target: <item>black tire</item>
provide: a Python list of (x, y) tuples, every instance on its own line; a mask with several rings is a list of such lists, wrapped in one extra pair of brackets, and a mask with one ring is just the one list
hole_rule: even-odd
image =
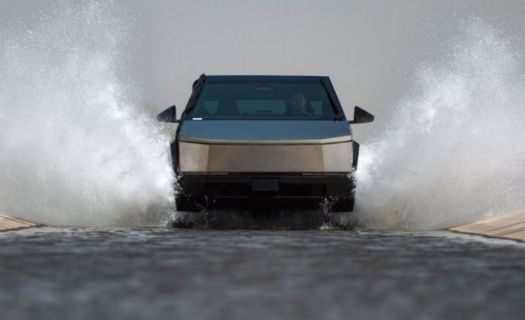
[(176, 197), (176, 207), (178, 211), (195, 212), (200, 212), (201, 208), (192, 198), (187, 196), (182, 195)]
[(346, 197), (342, 197), (335, 199), (331, 209), (332, 212), (349, 212), (353, 211), (354, 208), (355, 198), (354, 196), (350, 196)]

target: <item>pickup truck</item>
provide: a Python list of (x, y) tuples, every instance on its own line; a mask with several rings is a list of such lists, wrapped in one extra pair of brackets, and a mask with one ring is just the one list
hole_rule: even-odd
[(355, 184), (354, 173), (357, 168), (359, 153), (359, 144), (353, 139), (351, 125), (374, 121), (374, 116), (359, 107), (355, 107), (353, 121), (348, 121), (329, 78), (325, 76), (208, 76), (203, 74), (194, 82), (191, 96), (181, 116), (177, 119), (175, 105), (157, 115), (157, 120), (179, 124), (171, 145), (172, 160), (176, 178), (176, 210), (195, 212), (210, 208), (306, 208), (327, 207), (332, 212), (353, 211), (355, 197)]

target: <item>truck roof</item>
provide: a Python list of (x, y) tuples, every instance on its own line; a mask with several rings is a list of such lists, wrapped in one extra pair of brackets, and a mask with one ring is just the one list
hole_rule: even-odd
[(299, 75), (204, 75), (206, 81), (214, 82), (215, 83), (222, 82), (239, 81), (243, 82), (260, 81), (273, 81), (288, 82), (286, 81), (295, 82), (316, 82), (322, 80), (329, 80), (329, 77), (325, 76), (315, 76), (307, 75), (309, 76)]

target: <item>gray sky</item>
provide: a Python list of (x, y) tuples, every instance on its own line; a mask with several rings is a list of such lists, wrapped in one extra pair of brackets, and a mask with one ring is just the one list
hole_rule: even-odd
[[(525, 30), (525, 2), (521, 0), (416, 0), (315, 0), (242, 0), (120, 0), (115, 3), (127, 9), (128, 17), (134, 19), (136, 48), (133, 57), (136, 81), (144, 90), (144, 102), (159, 111), (175, 103), (181, 112), (189, 97), (191, 84), (201, 73), (214, 74), (301, 74), (330, 76), (348, 114), (354, 105), (359, 105), (376, 114), (397, 103), (405, 94), (407, 79), (411, 77), (419, 64), (439, 54), (443, 42), (453, 37), (462, 21), (475, 15), (517, 40)], [(0, 0), (0, 26), (4, 26), (48, 7), (50, 2), (33, 0)]]

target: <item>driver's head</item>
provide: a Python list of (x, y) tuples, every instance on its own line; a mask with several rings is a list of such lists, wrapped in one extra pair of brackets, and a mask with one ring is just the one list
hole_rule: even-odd
[(288, 105), (289, 103), (291, 113), (298, 114), (306, 112), (307, 99), (306, 98), (303, 93), (295, 93), (291, 95), (291, 96), (288, 100)]

